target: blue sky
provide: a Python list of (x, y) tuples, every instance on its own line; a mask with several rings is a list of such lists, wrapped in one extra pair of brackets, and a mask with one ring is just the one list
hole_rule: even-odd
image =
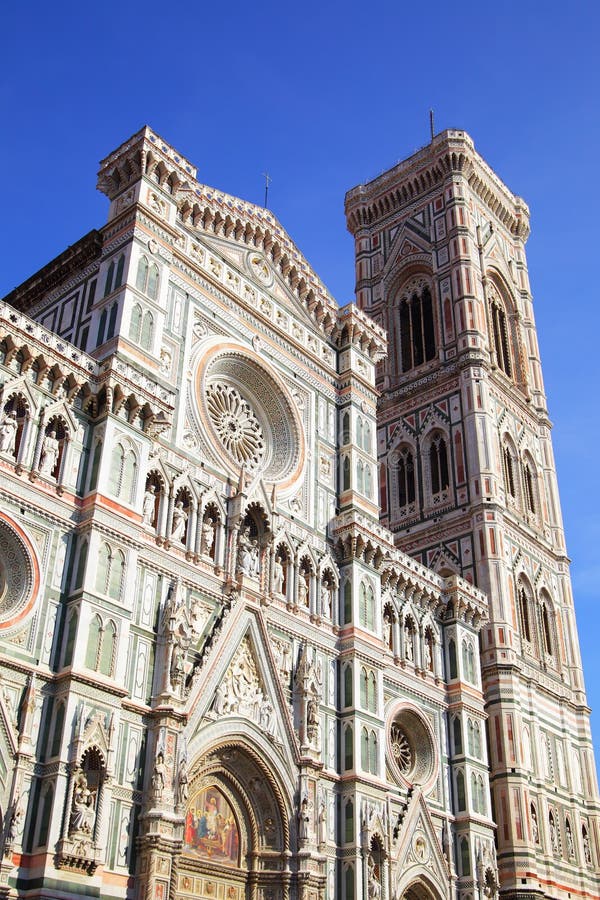
[(480, 152), (512, 190), (526, 199), (532, 213), (528, 257), (554, 440), (590, 705), (598, 710), (593, 720), (596, 747), (600, 747), (600, 663), (597, 600), (600, 579), (598, 505), (600, 490), (600, 418), (597, 414), (599, 295), (593, 264), (599, 242), (597, 167), (600, 147), (599, 86), (600, 5), (592, 2), (536, 2), (407, 4), (402, 2), (277, 4), (273, 3), (181, 4), (106, 2), (101, 5), (33, 2), (3, 9), (0, 102), (4, 133), (0, 146), (2, 190), (0, 297), (84, 233), (104, 222), (108, 203), (94, 188), (98, 161), (147, 122), (198, 167), (199, 180), (259, 204), (264, 200), (263, 171), (271, 174), (270, 206), (341, 305), (353, 297), (353, 252), (343, 215), (344, 191), (389, 167), (428, 141), (428, 108), (435, 108), (436, 131), (452, 126), (468, 130)]

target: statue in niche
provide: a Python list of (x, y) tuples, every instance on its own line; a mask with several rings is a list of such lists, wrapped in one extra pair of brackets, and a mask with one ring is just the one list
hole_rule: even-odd
[(433, 671), (432, 660), (431, 644), (430, 639), (426, 636), (424, 647), (424, 668), (429, 671)]
[(17, 413), (13, 410), (4, 415), (0, 425), (0, 451), (14, 456), (17, 430), (18, 430)]
[(551, 843), (552, 849), (554, 853), (558, 853), (558, 838), (557, 831), (553, 816), (550, 814), (549, 821), (549, 826)]
[(305, 607), (309, 605), (309, 592), (306, 573), (300, 572), (298, 582), (298, 604)]
[(582, 834), (584, 853), (585, 860), (587, 865), (591, 865), (592, 861), (590, 843), (588, 833), (584, 830)]
[(327, 820), (325, 799), (321, 796), (318, 815), (318, 841), (321, 846), (326, 843), (326, 836)]
[(386, 647), (391, 649), (392, 641), (392, 620), (388, 612), (385, 612), (383, 619), (383, 632), (384, 642)]
[(253, 549), (249, 526), (245, 525), (240, 530), (238, 540), (238, 551), (237, 570), (238, 574), (251, 575), (253, 571), (254, 564), (253, 559)]
[(250, 574), (254, 577), (258, 577), (260, 572), (260, 550), (258, 542), (255, 538), (251, 543), (250, 554)]
[(20, 803), (20, 795), (17, 793), (8, 814), (7, 819), (5, 843), (4, 853), (8, 855), (17, 837), (18, 832), (23, 812)]
[(274, 734), (275, 727), (274, 710), (273, 706), (269, 700), (265, 698), (262, 702), (260, 709), (260, 716), (259, 723), (261, 727), (266, 733), (271, 735)]
[(143, 524), (153, 528), (154, 525), (155, 514), (156, 506), (156, 488), (154, 484), (149, 484), (146, 489), (143, 502)]
[(405, 638), (405, 658), (411, 662), (414, 660), (413, 632), (410, 627), (406, 625), (404, 630)]
[(290, 674), (292, 667), (292, 649), (291, 644), (287, 641), (280, 642), (280, 652), (278, 664), (281, 674), (287, 678)]
[(210, 557), (214, 546), (216, 526), (212, 517), (208, 516), (204, 520), (202, 524), (201, 539), (201, 551), (204, 556)]
[(305, 795), (301, 802), (298, 814), (298, 836), (300, 844), (304, 844), (308, 841), (309, 835), (309, 822), (310, 820), (308, 799)]
[(87, 778), (84, 772), (80, 771), (76, 778), (74, 787), (69, 827), (69, 835), (78, 834), (82, 834), (91, 838), (93, 831), (96, 817), (95, 802), (95, 796), (88, 786)]
[(539, 844), (539, 830), (537, 818), (537, 814), (535, 809), (532, 805), (531, 811), (532, 831), (533, 839), (535, 844)]
[(40, 473), (45, 475), (51, 477), (58, 461), (60, 446), (55, 430), (51, 430), (44, 439), (40, 457)]
[(280, 596), (283, 596), (284, 572), (281, 557), (277, 556), (275, 559), (273, 566), (273, 593)]
[(182, 500), (178, 500), (175, 505), (172, 516), (171, 541), (182, 543), (184, 539), (186, 526), (188, 515), (184, 508)]
[(172, 650), (170, 672), (171, 683), (175, 688), (181, 683), (184, 672), (184, 665), (185, 655), (183, 647), (179, 641), (175, 641)]
[(320, 740), (319, 698), (315, 693), (308, 698), (306, 710), (307, 732), (307, 739), (313, 746), (318, 747)]
[(152, 777), (152, 788), (156, 799), (161, 800), (165, 785), (165, 775), (166, 769), (163, 752), (160, 749), (156, 757)]
[(368, 863), (368, 871), (367, 875), (368, 887), (368, 896), (369, 900), (380, 900), (381, 896), (381, 884), (377, 876), (374, 862), (372, 856), (369, 856)]
[(184, 755), (180, 760), (177, 776), (177, 803), (181, 806), (186, 804), (189, 794), (189, 790), (187, 768), (187, 762)]
[(331, 600), (332, 596), (332, 589), (327, 582), (323, 582), (321, 588), (321, 614), (326, 618), (331, 618), (331, 610), (332, 604)]

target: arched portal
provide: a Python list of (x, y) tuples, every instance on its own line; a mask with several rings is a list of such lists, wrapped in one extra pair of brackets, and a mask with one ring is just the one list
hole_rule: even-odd
[(425, 878), (417, 878), (408, 885), (398, 896), (400, 900), (441, 900), (441, 895)]
[(283, 900), (289, 896), (290, 872), (288, 862), (290, 845), (289, 812), (279, 785), (257, 751), (241, 742), (236, 745), (221, 746), (201, 757), (191, 766), (181, 853), (174, 860), (174, 897), (178, 900), (194, 897), (198, 900), (212, 900), (216, 897), (238, 900), (270, 896), (275, 900)]

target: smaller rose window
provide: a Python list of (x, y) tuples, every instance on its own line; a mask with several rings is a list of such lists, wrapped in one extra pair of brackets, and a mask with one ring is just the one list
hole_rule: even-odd
[(394, 723), (391, 730), (391, 738), (393, 754), (398, 767), (402, 773), (408, 773), (412, 767), (412, 754), (409, 742), (403, 731), (398, 724)]
[(23, 539), (8, 522), (1, 518), (0, 523), (0, 628), (9, 627), (14, 624), (28, 611), (34, 598), (33, 596), (34, 584), (38, 575), (37, 567), (30, 550)]
[(265, 445), (263, 433), (260, 423), (253, 409), (234, 387), (216, 382), (208, 387), (206, 396), (207, 410), (216, 432), (225, 448), (238, 463), (249, 468), (256, 468), (264, 457)]
[(388, 737), (388, 751), (391, 768), (397, 779), (402, 781), (429, 787), (434, 783), (438, 762), (433, 733), (430, 726), (420, 712), (407, 705), (396, 712), (389, 726)]

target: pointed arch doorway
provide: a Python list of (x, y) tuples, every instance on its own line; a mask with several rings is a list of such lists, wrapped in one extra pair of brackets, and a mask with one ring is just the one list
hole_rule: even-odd
[(398, 900), (442, 900), (442, 896), (439, 891), (434, 888), (425, 878), (418, 877), (398, 894)]
[(258, 752), (242, 742), (235, 745), (220, 746), (198, 760), (191, 766), (181, 853), (174, 860), (172, 896), (177, 900), (259, 900), (266, 897), (276, 900), (288, 900), (290, 889), (289, 850), (290, 846), (289, 823), (290, 813), (277, 780)]

